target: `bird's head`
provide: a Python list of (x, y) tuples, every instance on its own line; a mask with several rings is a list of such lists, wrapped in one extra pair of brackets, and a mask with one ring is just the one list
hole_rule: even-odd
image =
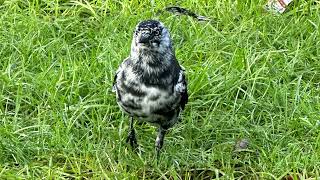
[(147, 20), (139, 23), (136, 27), (134, 32), (132, 46), (133, 50), (149, 50), (153, 51), (164, 52), (168, 50), (169, 48), (171, 51), (171, 43), (169, 31), (166, 28), (162, 23), (156, 20)]

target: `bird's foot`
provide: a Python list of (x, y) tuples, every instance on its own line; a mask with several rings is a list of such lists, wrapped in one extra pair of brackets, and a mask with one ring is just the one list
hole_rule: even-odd
[(135, 131), (133, 130), (131, 130), (128, 135), (126, 141), (126, 143), (130, 143), (130, 145), (132, 148), (132, 149), (136, 150), (138, 147), (137, 138), (136, 140)]
[(158, 136), (155, 143), (155, 151), (157, 160), (159, 160), (160, 156), (161, 149), (163, 145), (163, 138), (162, 138)]
[(155, 149), (155, 153), (156, 157), (155, 155), (157, 161), (159, 161), (160, 157), (161, 149), (157, 147)]

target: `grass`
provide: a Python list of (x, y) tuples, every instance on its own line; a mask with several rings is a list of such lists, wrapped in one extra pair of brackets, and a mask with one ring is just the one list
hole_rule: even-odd
[[(173, 179), (211, 178), (232, 179), (236, 178), (251, 179), (280, 179), (284, 176), (303, 179), (312, 179), (320, 176), (320, 54), (320, 20), (319, 1), (296, 1), (287, 13), (280, 15), (265, 13), (262, 8), (264, 2), (256, 1), (203, 1), (199, 2), (191, 0), (179, 1), (139, 1), (96, 0), (91, 2), (81, 1), (39, 1), (7, 0), (0, 3), (0, 179), (7, 179), (144, 179)], [(156, 162), (154, 158), (154, 142), (156, 134), (155, 128), (146, 124), (136, 125), (138, 140), (142, 150), (141, 154), (134, 154), (125, 142), (128, 125), (128, 117), (120, 111), (115, 101), (115, 95), (110, 91), (114, 73), (121, 62), (129, 54), (133, 28), (138, 22), (150, 18), (160, 19), (170, 29), (179, 62), (186, 68), (189, 85), (190, 100), (182, 117), (183, 121), (172, 128), (167, 136), (160, 160)], [(166, 12), (156, 13), (168, 5), (179, 5), (211, 18), (210, 22), (198, 22), (190, 17), (173, 15)], [(244, 139), (250, 142), (246, 150), (234, 151), (235, 144)]]

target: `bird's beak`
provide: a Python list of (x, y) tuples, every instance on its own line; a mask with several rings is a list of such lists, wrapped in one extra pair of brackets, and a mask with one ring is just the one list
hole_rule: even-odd
[(149, 43), (152, 39), (153, 38), (152, 34), (148, 33), (142, 33), (139, 38), (139, 41), (137, 42), (142, 43)]

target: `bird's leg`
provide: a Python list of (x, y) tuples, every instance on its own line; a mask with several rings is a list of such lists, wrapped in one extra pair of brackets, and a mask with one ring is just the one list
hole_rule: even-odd
[(134, 149), (136, 148), (138, 144), (137, 145), (137, 140), (135, 134), (134, 126), (133, 125), (134, 123), (133, 116), (131, 116), (130, 123), (130, 127), (127, 139), (126, 140), (127, 144), (129, 142), (132, 148)]
[(164, 141), (164, 137), (166, 133), (166, 129), (164, 129), (164, 128), (160, 126), (158, 130), (158, 132), (157, 137), (155, 142), (156, 154), (156, 155), (158, 159), (160, 155), (160, 151), (163, 145)]

